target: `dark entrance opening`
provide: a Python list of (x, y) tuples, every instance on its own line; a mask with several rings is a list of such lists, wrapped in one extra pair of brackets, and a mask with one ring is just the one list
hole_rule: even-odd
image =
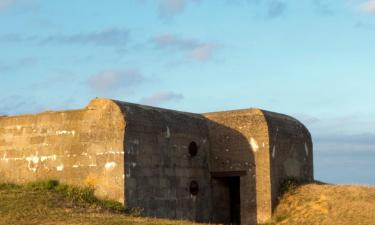
[(246, 175), (246, 171), (226, 171), (222, 172), (211, 172), (211, 176), (213, 177), (212, 184), (213, 209), (212, 220), (214, 223), (225, 224), (233, 224), (231, 225), (241, 224), (241, 212), (240, 177)]
[(241, 216), (240, 209), (241, 206), (240, 201), (240, 177), (236, 176), (237, 177), (227, 177), (226, 180), (229, 190), (230, 213), (230, 223), (233, 224), (240, 224), (240, 220)]

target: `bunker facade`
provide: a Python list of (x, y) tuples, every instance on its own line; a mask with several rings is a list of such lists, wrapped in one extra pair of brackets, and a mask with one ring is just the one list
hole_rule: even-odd
[(8, 116), (0, 117), (0, 182), (10, 182), (21, 183), (43, 179), (56, 179), (62, 182), (77, 185), (89, 185), (95, 187), (96, 195), (124, 203), (126, 207), (142, 209), (143, 215), (154, 217), (191, 220), (201, 222), (244, 224), (254, 224), (265, 221), (270, 218), (280, 192), (280, 183), (291, 177), (307, 181), (313, 181), (313, 152), (311, 137), (307, 129), (298, 121), (288, 116), (257, 109), (250, 109), (200, 114), (195, 114), (163, 109), (106, 99), (93, 99), (85, 109), (56, 112), (46, 112), (34, 115)]

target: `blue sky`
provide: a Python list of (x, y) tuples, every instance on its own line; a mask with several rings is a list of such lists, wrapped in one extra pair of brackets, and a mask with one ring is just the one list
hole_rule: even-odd
[(315, 149), (314, 153), (316, 179), (336, 183), (354, 183), (375, 185), (375, 105), (372, 101), (375, 97), (375, 0), (131, 0), (70, 0), (0, 0), (0, 113), (9, 115), (51, 110), (82, 108), (94, 97), (104, 97), (192, 112), (206, 112), (254, 107), (289, 114), (304, 122), (313, 135)]

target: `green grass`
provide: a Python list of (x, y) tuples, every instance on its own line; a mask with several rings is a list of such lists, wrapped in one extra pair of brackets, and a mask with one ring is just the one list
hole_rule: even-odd
[(22, 185), (10, 184), (0, 184), (0, 225), (56, 225), (71, 224), (76, 225), (80, 224), (87, 225), (115, 225), (119, 224), (150, 225), (160, 225), (195, 224), (187, 221), (177, 221), (137, 217), (139, 210), (128, 210), (121, 204), (114, 201), (103, 199), (98, 199), (94, 194), (94, 189), (89, 187), (79, 187), (61, 184), (53, 180), (47, 180), (30, 183)]

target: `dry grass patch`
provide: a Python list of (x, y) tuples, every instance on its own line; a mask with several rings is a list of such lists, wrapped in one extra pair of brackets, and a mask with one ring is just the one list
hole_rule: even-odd
[(313, 225), (375, 225), (375, 188), (371, 187), (347, 185), (310, 184), (306, 184), (295, 188), (293, 191), (285, 193), (276, 209), (273, 219), (269, 224)]
[(186, 225), (192, 225), (196, 223), (185, 221), (178, 221), (137, 217), (136, 213), (126, 209), (119, 203), (107, 200), (97, 199), (93, 194), (93, 190), (89, 188), (82, 188), (65, 185), (60, 185), (54, 181), (45, 181), (41, 182), (36, 182), (25, 185), (4, 184), (0, 184), (0, 225), (67, 225), (129, 225)]
[[(89, 188), (81, 188), (59, 184), (53, 181), (32, 183), (27, 185), (0, 184), (0, 225), (63, 225), (67, 224), (76, 225), (126, 225), (130, 224), (139, 225), (192, 225), (197, 223), (186, 221), (177, 221), (136, 217), (137, 213), (126, 209), (120, 204), (112, 201), (97, 199), (93, 194), (93, 190)], [(290, 183), (275, 211), (272, 221), (268, 225), (352, 225), (375, 225), (375, 188), (371, 187), (344, 185), (308, 184), (299, 186)]]

